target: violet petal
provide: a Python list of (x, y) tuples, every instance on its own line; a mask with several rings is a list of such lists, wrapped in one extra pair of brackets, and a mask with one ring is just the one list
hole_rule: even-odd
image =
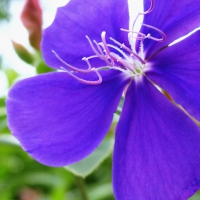
[[(79, 66), (83, 62), (81, 58), (95, 55), (91, 48), (88, 41), (85, 36), (88, 35), (91, 40), (96, 40), (97, 42), (101, 42), (101, 32), (106, 31), (108, 37), (112, 37), (122, 43), (128, 44), (128, 40), (127, 33), (120, 31), (120, 28), (128, 28), (129, 24), (128, 5), (127, 0), (71, 0), (67, 5), (58, 9), (55, 19), (51, 26), (44, 30), (43, 34), (42, 47), (43, 57), (46, 63), (51, 67), (56, 68), (60, 68), (61, 63), (59, 61), (52, 52), (53, 50), (64, 60), (70, 64), (75, 66)], [(100, 65), (99, 59), (92, 59), (92, 63), (95, 68)], [(109, 38), (106, 39), (109, 41)]]
[(125, 103), (117, 129), (114, 156), (113, 180), (114, 186), (115, 199), (159, 200), (163, 199), (172, 200), (185, 200), (196, 192), (200, 187), (200, 131), (197, 125), (179, 109), (176, 107), (155, 88), (147, 79), (143, 79), (143, 84), (138, 84), (132, 83), (127, 92)]
[(200, 31), (197, 31), (192, 35), (184, 40), (174, 45), (167, 48), (159, 53), (149, 61), (151, 66), (151, 70), (145, 74), (161, 87), (167, 91), (177, 103), (184, 107), (192, 116), (199, 120), (200, 120), (200, 81), (199, 83), (200, 77), (200, 50), (199, 46), (200, 42)]
[(127, 82), (120, 73), (113, 71), (106, 71), (101, 73), (103, 76), (103, 82), (98, 85), (89, 85), (83, 84), (72, 78), (67, 73), (61, 72), (57, 72), (41, 75), (23, 80), (15, 84), (11, 89), (9, 93), (7, 102), (8, 124), (13, 134), (20, 142), (23, 148), (36, 160), (44, 164), (52, 166), (62, 166), (76, 162), (88, 155), (98, 146), (108, 131), (115, 111), (117, 107), (121, 97), (123, 89)]
[[(156, 51), (161, 48), (168, 45), (175, 40), (187, 34), (196, 28), (200, 27), (200, 0), (182, 0), (181, 2), (176, 0), (160, 0), (155, 2), (155, 6), (152, 12), (144, 16), (144, 20), (143, 23), (148, 24), (157, 28), (161, 30), (165, 33), (167, 38), (164, 42), (156, 42), (152, 40), (148, 39), (144, 39), (144, 44), (146, 59), (153, 53), (152, 50)], [(142, 27), (141, 32), (146, 34), (150, 33), (153, 36), (157, 37), (161, 37), (160, 34), (146, 27)], [(144, 0), (144, 9), (147, 10), (150, 5), (150, 0)]]

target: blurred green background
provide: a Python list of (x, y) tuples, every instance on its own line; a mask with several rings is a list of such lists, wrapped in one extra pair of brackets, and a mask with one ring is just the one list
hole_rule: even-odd
[[(55, 168), (44, 166), (30, 158), (28, 154), (24, 152), (16, 140), (11, 134), (7, 126), (7, 122), (5, 105), (6, 93), (16, 80), (22, 79), (21, 74), (12, 66), (5, 64), (5, 54), (0, 55), (0, 73), (3, 74), (0, 78), (4, 77), (4, 83), (1, 79), (1, 84), (5, 84), (5, 90), (4, 94), (0, 95), (0, 200), (114, 200), (111, 180), (112, 156), (114, 129), (118, 118), (116, 115), (108, 135), (102, 144), (94, 153), (84, 160), (74, 165), (61, 168)], [(13, 44), (13, 48), (20, 59), (34, 68), (35, 74), (45, 73), (52, 70), (46, 66), (42, 59), (40, 50), (32, 48), (23, 46), (16, 41)], [(9, 26), (13, 15), (10, 11), (10, 6), (17, 0), (0, 0), (0, 29), (5, 25)], [(200, 200), (200, 193), (198, 193), (189, 200)], [(9, 52), (9, 59), (13, 59), (14, 55)], [(4, 42), (0, 40), (0, 46)]]

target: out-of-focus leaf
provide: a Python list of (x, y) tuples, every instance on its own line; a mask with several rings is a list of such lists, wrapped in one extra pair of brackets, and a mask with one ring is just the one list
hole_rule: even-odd
[(0, 133), (5, 132), (3, 133), (8, 133), (9, 131), (7, 125), (7, 118), (6, 113), (5, 102), (5, 98), (0, 98)]
[[(49, 200), (66, 199), (65, 197), (68, 190), (76, 186), (75, 181), (75, 176), (63, 168), (54, 168), (45, 166), (33, 160), (27, 153), (22, 150), (22, 148), (16, 145), (12, 145), (8, 144), (12, 141), (8, 137), (3, 137), (4, 143), (0, 143), (0, 200), (21, 200), (23, 199), (21, 195), (25, 189), (29, 189), (37, 192), (41, 194), (40, 198), (34, 198), (40, 200)], [(29, 196), (25, 199), (29, 200), (33, 198), (33, 196)], [(58, 191), (61, 187), (63, 192)]]
[(22, 45), (14, 41), (12, 41), (13, 46), (15, 50), (15, 51), (20, 58), (20, 59), (29, 64), (33, 64), (34, 60), (34, 58), (32, 54)]
[(109, 156), (112, 151), (113, 147), (113, 140), (111, 139), (106, 139), (108, 140), (104, 140), (94, 152), (90, 155), (84, 159), (79, 162), (76, 163), (72, 165), (66, 166), (65, 168), (70, 171), (76, 175), (83, 177), (85, 177), (91, 173), (99, 166), (101, 162)]
[(10, 15), (8, 11), (9, 10), (8, 7), (9, 9), (10, 0), (0, 0), (0, 20), (9, 20), (10, 19)]
[(7, 124), (6, 113), (5, 102), (5, 98), (0, 98), (0, 132), (6, 128), (7, 128)]
[(113, 195), (112, 184), (110, 183), (105, 183), (107, 184), (98, 185), (91, 187), (88, 194), (89, 200), (102, 200), (108, 197), (109, 197), (110, 200), (114, 200)]
[(15, 70), (8, 68), (7, 67), (4, 71), (7, 77), (7, 82), (8, 80), (9, 87), (12, 86), (16, 79), (19, 75)]
[(48, 185), (54, 187), (58, 185), (62, 180), (61, 178), (53, 174), (48, 173), (44, 172), (32, 172), (28, 174), (25, 174), (24, 178), (23, 176), (23, 182), (29, 184), (33, 185), (37, 184), (44, 185)]
[[(13, 193), (13, 189), (15, 189), (15, 187), (18, 191), (26, 186), (35, 186), (47, 188), (53, 188), (58, 186), (61, 181), (62, 183), (62, 177), (56, 176), (56, 174), (49, 173), (47, 170), (47, 172), (43, 171), (35, 172), (28, 170), (30, 171), (23, 171), (20, 173), (14, 175), (13, 177), (7, 176), (5, 180), (6, 181), (3, 191), (0, 187), (0, 199), (2, 200), (2, 194), (3, 194), (7, 191), (9, 191), (12, 195)], [(12, 199), (14, 199), (13, 197)]]
[(1, 107), (0, 105), (0, 117), (3, 116), (7, 115), (6, 114), (6, 108), (5, 107)]
[(0, 98), (0, 107), (5, 107), (5, 98)]
[(7, 129), (7, 119), (5, 116), (4, 118), (0, 117), (0, 133), (4, 132), (8, 132)]
[(195, 195), (188, 199), (189, 200), (200, 200), (200, 189)]
[(5, 134), (1, 134), (0, 137), (0, 144), (6, 144), (11, 145), (20, 146), (20, 144), (16, 138), (14, 136)]
[(54, 71), (55, 70), (49, 67), (42, 61), (37, 65), (36, 70), (38, 74), (40, 74)]

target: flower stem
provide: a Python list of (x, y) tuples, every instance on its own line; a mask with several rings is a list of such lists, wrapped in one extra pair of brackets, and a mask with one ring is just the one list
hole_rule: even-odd
[(86, 190), (83, 178), (82, 178), (78, 176), (76, 178), (77, 185), (80, 191), (81, 196), (82, 200), (89, 200)]

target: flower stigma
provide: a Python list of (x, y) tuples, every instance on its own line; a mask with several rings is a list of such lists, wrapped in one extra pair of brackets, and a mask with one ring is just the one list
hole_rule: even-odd
[[(149, 9), (144, 12), (139, 12), (134, 21), (132, 26), (132, 30), (125, 29), (121, 28), (120, 30), (128, 33), (128, 38), (131, 48), (127, 47), (124, 43), (121, 43), (111, 37), (109, 38), (112, 43), (107, 43), (106, 38), (106, 33), (104, 30), (101, 34), (101, 42), (93, 41), (86, 35), (86, 39), (88, 40), (90, 46), (94, 53), (95, 54), (88, 57), (83, 57), (82, 60), (85, 61), (88, 67), (87, 69), (80, 69), (73, 66), (67, 63), (53, 50), (52, 51), (56, 57), (65, 67), (61, 66), (60, 68), (74, 78), (82, 83), (86, 84), (95, 85), (102, 83), (102, 78), (100, 72), (102, 70), (117, 70), (121, 72), (126, 76), (132, 79), (140, 80), (143, 75), (145, 75), (145, 65), (147, 64), (147, 60), (145, 60), (144, 51), (143, 41), (146, 39), (151, 39), (158, 42), (162, 42), (166, 39), (166, 35), (162, 31), (157, 28), (147, 24), (142, 23), (141, 25), (154, 30), (158, 32), (161, 36), (161, 38), (155, 38), (150, 34), (146, 34), (139, 32), (134, 31), (134, 27), (137, 20), (140, 15), (145, 15), (151, 12), (154, 8), (155, 0), (151, 0), (151, 4)], [(78, 77), (74, 73), (96, 73), (98, 79), (94, 81), (86, 80)], [(105, 62), (105, 66), (97, 67), (92, 67), (90, 60), (96, 58), (103, 60)], [(135, 49), (135, 44), (138, 39), (140, 43), (139, 53)]]

